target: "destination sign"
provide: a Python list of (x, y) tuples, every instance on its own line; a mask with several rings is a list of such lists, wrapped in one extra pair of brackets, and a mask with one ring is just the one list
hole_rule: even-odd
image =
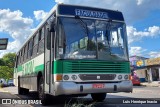
[(105, 12), (93, 11), (80, 9), (75, 9), (75, 14), (79, 16), (88, 17), (100, 18), (107, 19), (108, 18), (108, 14)]
[(104, 19), (108, 19), (115, 20), (124, 21), (124, 19), (122, 13), (118, 11), (114, 11), (106, 9), (95, 8), (93, 7), (77, 6), (71, 5), (59, 4), (58, 7), (57, 13), (58, 15), (73, 16), (77, 16), (75, 15), (88, 18), (95, 18)]

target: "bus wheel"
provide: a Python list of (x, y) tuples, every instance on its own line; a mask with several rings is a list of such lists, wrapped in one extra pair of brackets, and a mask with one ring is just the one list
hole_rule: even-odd
[(44, 87), (44, 82), (43, 77), (40, 77), (38, 88), (38, 94), (40, 101), (41, 99), (42, 105), (47, 105), (48, 101), (47, 103), (47, 96), (44, 92), (44, 88), (43, 85)]
[(18, 77), (18, 94), (22, 95), (24, 92), (24, 88), (21, 88), (20, 85), (20, 77)]
[(92, 99), (95, 101), (101, 102), (101, 101), (105, 100), (106, 96), (106, 93), (94, 93), (92, 94), (91, 95)]
[(29, 93), (29, 89), (25, 89), (24, 87), (23, 92), (23, 93), (27, 95)]

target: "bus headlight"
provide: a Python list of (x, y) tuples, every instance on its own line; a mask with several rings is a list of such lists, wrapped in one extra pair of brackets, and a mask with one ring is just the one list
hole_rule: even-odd
[(119, 75), (118, 78), (120, 81), (122, 79), (122, 75)]
[(124, 78), (126, 81), (128, 79), (128, 75), (125, 75)]
[(76, 81), (77, 77), (76, 75), (72, 75), (71, 77), (74, 81), (75, 79)]
[(68, 75), (64, 75), (63, 78), (65, 80), (69, 80), (69, 76)]

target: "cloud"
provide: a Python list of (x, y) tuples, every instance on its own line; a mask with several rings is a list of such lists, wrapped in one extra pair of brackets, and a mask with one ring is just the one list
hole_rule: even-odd
[(99, 0), (101, 1), (97, 0), (55, 0), (56, 3), (61, 2), (67, 4), (73, 4), (89, 6), (104, 8), (118, 10), (123, 12), (124, 14), (124, 18), (126, 19), (127, 23), (127, 24), (131, 25), (132, 23), (138, 21), (136, 20), (144, 19), (142, 18), (147, 17), (148, 13), (152, 11), (152, 10), (159, 9), (160, 9), (160, 0), (122, 0), (124, 1), (118, 0)]
[(160, 52), (152, 51), (148, 53), (150, 54), (149, 55), (151, 58), (155, 58), (160, 57)]
[(12, 11), (9, 9), (0, 9), (0, 32), (2, 33), (6, 33), (10, 35), (13, 40), (13, 41), (8, 43), (8, 45), (7, 50), (4, 51), (0, 51), (0, 57), (2, 57), (5, 53), (10, 52), (17, 52), (20, 47), (28, 37), (31, 32), (33, 31), (32, 27), (33, 23), (33, 20), (31, 18), (23, 17), (23, 13), (20, 10)]
[(35, 19), (39, 21), (44, 19), (48, 13), (49, 12), (44, 12), (44, 10), (36, 10), (38, 11), (34, 11), (34, 13)]
[(130, 47), (129, 52), (130, 57), (131, 56), (138, 55), (136, 56), (141, 56), (149, 58), (155, 58), (160, 57), (160, 52), (158, 51), (151, 51), (147, 49), (145, 49), (139, 46), (134, 46), (136, 47)]
[(128, 39), (128, 43), (131, 44), (133, 42), (139, 41), (140, 40), (144, 37), (156, 37), (160, 36), (160, 26), (156, 26), (148, 27), (150, 28), (143, 30), (145, 31), (137, 31), (137, 29), (132, 26), (127, 26), (127, 31)]
[(138, 46), (136, 47), (130, 47), (130, 48), (129, 52), (130, 56), (136, 55), (139, 56), (143, 56), (141, 55), (145, 56), (143, 55), (144, 53), (145, 51), (146, 53), (147, 49), (143, 49), (143, 48)]

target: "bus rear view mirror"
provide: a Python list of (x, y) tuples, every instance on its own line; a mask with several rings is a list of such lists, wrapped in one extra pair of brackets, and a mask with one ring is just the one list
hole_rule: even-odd
[(52, 20), (54, 21), (49, 22), (49, 31), (51, 32), (55, 32), (55, 19)]
[(55, 24), (54, 23), (50, 23), (49, 26), (49, 31), (51, 32), (55, 32)]

